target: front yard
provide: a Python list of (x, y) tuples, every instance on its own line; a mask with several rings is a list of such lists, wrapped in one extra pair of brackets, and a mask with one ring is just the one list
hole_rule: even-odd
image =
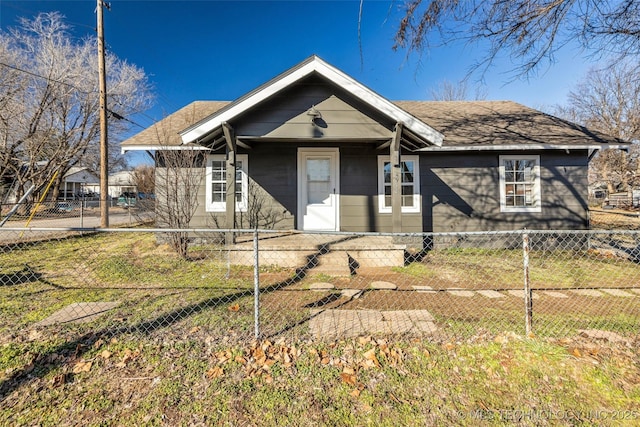
[[(452, 248), (432, 251), (406, 267), (368, 269), (354, 276), (334, 277), (265, 265), (260, 269), (260, 341), (254, 341), (253, 267), (228, 265), (224, 248), (213, 246), (192, 247), (190, 259), (180, 259), (151, 233), (138, 231), (96, 234), (5, 246), (0, 251), (0, 407), (0, 425), (306, 425), (500, 425), (514, 420), (533, 425), (612, 423), (612, 418), (593, 418), (614, 413), (637, 421), (640, 408), (640, 371), (637, 328), (640, 321), (638, 264), (607, 251), (532, 250), (530, 272), (534, 298), (535, 337), (523, 338), (522, 250)], [(331, 309), (365, 312), (372, 310), (427, 310), (435, 319), (439, 331), (431, 335), (408, 333), (388, 336), (316, 337), (309, 334), (310, 313)], [(117, 302), (117, 306), (84, 323), (44, 326), (36, 324), (64, 307), (87, 302)], [(581, 329), (616, 332), (599, 340), (585, 337)], [(396, 289), (375, 289), (375, 282), (396, 285)], [(319, 282), (332, 286), (321, 291), (308, 290)], [(356, 298), (344, 298), (345, 289), (360, 292)]]

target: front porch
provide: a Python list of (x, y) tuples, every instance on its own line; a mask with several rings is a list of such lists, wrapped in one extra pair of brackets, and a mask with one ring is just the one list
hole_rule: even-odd
[(245, 265), (253, 265), (257, 251), (259, 264), (263, 266), (271, 265), (288, 268), (295, 268), (306, 273), (325, 274), (335, 276), (346, 276), (355, 274), (362, 268), (404, 266), (406, 253), (411, 250), (410, 244), (394, 242), (393, 235), (369, 235), (342, 233), (330, 234), (293, 231), (267, 234), (263, 233), (258, 234), (257, 245), (258, 250), (254, 252), (255, 235), (246, 235), (236, 236), (236, 243), (227, 247), (230, 264)]

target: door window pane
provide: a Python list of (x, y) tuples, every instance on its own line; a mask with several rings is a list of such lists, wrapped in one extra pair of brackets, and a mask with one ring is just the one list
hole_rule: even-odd
[(321, 204), (330, 202), (331, 186), (331, 158), (315, 158), (313, 159), (307, 159), (306, 163), (307, 179), (307, 199), (308, 204)]

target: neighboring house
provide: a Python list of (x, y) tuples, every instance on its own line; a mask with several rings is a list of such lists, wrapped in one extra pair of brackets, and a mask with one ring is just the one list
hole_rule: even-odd
[[(98, 185), (99, 179), (97, 175), (92, 172), (88, 167), (71, 167), (64, 175), (61, 180), (58, 195), (58, 199), (65, 200), (74, 200), (90, 191), (91, 188)], [(7, 191), (5, 198), (2, 202), (7, 204), (16, 203), (18, 200), (18, 190), (19, 182), (7, 179), (5, 184)], [(23, 192), (32, 185), (30, 181), (24, 184)], [(36, 163), (36, 168), (46, 165), (46, 161)], [(54, 192), (50, 190), (47, 197), (51, 197)], [(24, 168), (29, 167), (25, 165)]]
[(59, 199), (68, 200), (72, 200), (87, 194), (90, 190), (88, 189), (99, 183), (99, 177), (92, 172), (86, 167), (71, 167), (63, 177), (60, 189)]
[[(134, 175), (134, 171), (120, 171), (110, 174), (108, 177), (108, 193), (111, 198), (117, 198), (124, 193), (137, 193), (137, 187), (135, 183)], [(95, 185), (88, 187), (89, 191), (99, 193), (100, 189), (99, 183), (96, 183)]]
[(273, 221), (267, 225), (282, 229), (377, 232), (433, 232), (528, 229), (582, 229), (587, 227), (587, 165), (596, 149), (628, 146), (624, 142), (510, 101), (461, 101), (457, 102), (389, 101), (317, 57), (313, 56), (233, 102), (194, 102), (122, 143), (122, 150), (182, 150), (190, 146), (202, 150), (204, 179), (201, 186), (198, 209), (190, 224), (195, 227), (236, 228), (243, 216), (252, 213), (254, 199)]

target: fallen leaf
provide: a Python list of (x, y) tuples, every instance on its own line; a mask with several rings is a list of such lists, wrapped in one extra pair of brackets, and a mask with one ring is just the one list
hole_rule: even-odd
[(364, 357), (374, 365), (379, 367), (381, 365), (380, 364), (376, 356), (375, 350), (374, 347), (363, 354)]
[(90, 361), (80, 361), (75, 364), (73, 369), (73, 373), (76, 374), (84, 372), (89, 372), (92, 366), (92, 362)]
[(359, 397), (361, 392), (358, 388), (355, 388), (355, 389), (351, 391), (350, 395), (353, 397)]
[(578, 348), (574, 348), (572, 351), (572, 354), (576, 357), (582, 357), (582, 355)]
[(355, 374), (355, 370), (352, 368), (348, 367), (344, 367), (343, 369), (343, 373), (349, 375), (353, 375)]
[(111, 357), (112, 356), (112, 352), (108, 351), (109, 350), (105, 350), (100, 353), (100, 357), (104, 358), (102, 359), (107, 359)]
[(223, 368), (219, 366), (214, 366), (206, 372), (206, 374), (207, 378), (212, 379), (221, 377), (224, 373)]
[(240, 307), (238, 303), (235, 304), (228, 307), (228, 310), (232, 312), (238, 312), (240, 308)]
[(369, 336), (362, 337), (362, 336), (358, 338), (358, 341), (360, 345), (364, 345), (370, 342), (371, 342), (372, 338)]
[(357, 379), (356, 381), (356, 376), (352, 374), (342, 373), (341, 372), (340, 376), (343, 382), (344, 382), (349, 385), (354, 386), (356, 385)]

